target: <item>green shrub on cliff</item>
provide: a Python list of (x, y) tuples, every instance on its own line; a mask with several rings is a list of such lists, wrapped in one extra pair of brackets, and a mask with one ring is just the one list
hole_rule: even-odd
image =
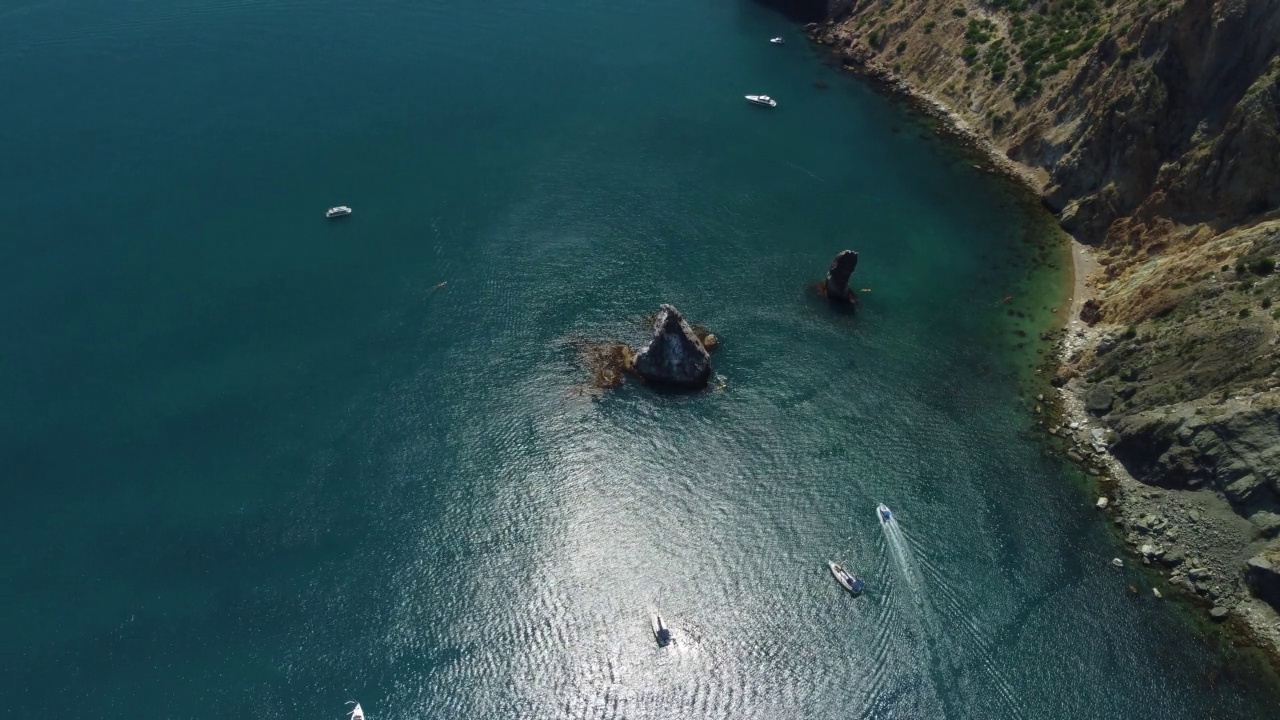
[[(1042, 79), (1061, 72), (1072, 60), (1083, 56), (1091, 50), (1105, 34), (1101, 9), (1095, 0), (1045, 0), (1024, 18), (1021, 13), (1028, 8), (1028, 3), (1009, 0), (989, 0), (990, 6), (1009, 12), (1010, 39), (1017, 48), (1017, 54), (1022, 63), (1025, 80), (1019, 87), (1016, 99), (1025, 100), (1038, 94), (1042, 88)], [(990, 35), (994, 30), (994, 24), (984, 20), (991, 28), (971, 20), (965, 39), (979, 45), (984, 33)]]
[(1004, 78), (1008, 68), (1009, 54), (1004, 44), (1003, 40), (997, 40), (989, 46), (984, 54), (983, 61), (990, 70), (990, 74), (993, 82), (1000, 83)]
[(990, 41), (992, 37), (992, 33), (995, 29), (995, 25), (992, 21), (985, 19), (981, 20), (971, 19), (968, 24), (965, 35), (965, 39), (972, 44), (981, 45)]

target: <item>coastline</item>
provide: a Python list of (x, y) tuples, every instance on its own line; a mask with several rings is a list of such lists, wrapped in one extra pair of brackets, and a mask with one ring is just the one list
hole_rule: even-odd
[[(1062, 407), (1062, 425), (1053, 434), (1069, 439), (1073, 446), (1066, 456), (1098, 479), (1100, 498), (1108, 502), (1098, 510), (1108, 514), (1131, 559), (1156, 572), (1159, 578), (1146, 594), (1158, 599), (1166, 595), (1199, 610), (1201, 619), (1223, 622), (1232, 648), (1256, 647), (1266, 658), (1272, 672), (1280, 675), (1280, 613), (1248, 591), (1238, 569), (1263, 545), (1254, 539), (1253, 525), (1236, 513), (1225, 500), (1209, 489), (1187, 490), (1155, 487), (1139, 481), (1108, 451), (1107, 428), (1086, 409), (1084, 383), (1074, 369), (1102, 338), (1125, 330), (1117, 324), (1088, 325), (1079, 316), (1086, 301), (1099, 299), (1093, 278), (1100, 266), (1089, 247), (1070, 238), (1073, 273), (1071, 312), (1064, 325), (1057, 355), (1058, 378), (1069, 378), (1057, 391)], [(1225, 611), (1224, 617), (1212, 614)]]
[[(1157, 574), (1158, 582), (1146, 581), (1143, 591), (1132, 585), (1129, 590), (1156, 600), (1167, 597), (1197, 609), (1203, 626), (1211, 620), (1227, 632), (1223, 639), (1234, 648), (1257, 648), (1266, 659), (1273, 682), (1280, 682), (1280, 612), (1251, 594), (1240, 571), (1246, 560), (1260, 548), (1249, 522), (1235, 513), (1226, 500), (1208, 489), (1184, 490), (1160, 488), (1137, 481), (1109, 451), (1115, 436), (1086, 409), (1084, 383), (1076, 368), (1091, 359), (1099, 340), (1125, 331), (1117, 324), (1086, 324), (1080, 317), (1086, 301), (1100, 299), (1096, 279), (1101, 266), (1092, 249), (1064, 231), (1071, 258), (1069, 313), (1059, 324), (1054, 351), (1042, 371), (1054, 378), (1056, 407), (1041, 424), (1049, 435), (1067, 441), (1062, 455), (1096, 480), (1100, 496), (1107, 499), (1100, 511), (1107, 513), (1130, 558)], [(1050, 213), (1044, 194), (1048, 179), (1046, 171), (1011, 160), (992, 141), (944, 103), (865, 55), (853, 57), (832, 45), (822, 26), (811, 24), (804, 29), (813, 43), (832, 55), (842, 69), (869, 82), (877, 90), (900, 101), (937, 123), (936, 132), (981, 158), (980, 170), (999, 175), (1027, 190)]]

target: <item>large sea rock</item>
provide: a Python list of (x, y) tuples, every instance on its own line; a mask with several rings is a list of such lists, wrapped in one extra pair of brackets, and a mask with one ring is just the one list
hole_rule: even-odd
[(857, 265), (858, 259), (858, 252), (850, 250), (843, 250), (835, 256), (831, 264), (824, 283), (824, 294), (831, 300), (846, 302), (855, 302), (855, 295), (849, 287), (849, 280)]
[(712, 371), (710, 355), (698, 336), (676, 308), (664, 303), (654, 321), (653, 335), (648, 345), (636, 353), (633, 366), (634, 371), (648, 382), (671, 387), (687, 389), (696, 389), (706, 386)]

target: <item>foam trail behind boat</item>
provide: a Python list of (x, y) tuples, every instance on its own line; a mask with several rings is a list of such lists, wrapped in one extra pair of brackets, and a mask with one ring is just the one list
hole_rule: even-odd
[(917, 605), (923, 605), (922, 587), (910, 557), (911, 551), (895, 517), (881, 522), (887, 545), (900, 573), (911, 592)]
[(912, 594), (918, 611), (916, 618), (919, 629), (930, 638), (922, 647), (933, 665), (949, 677), (958, 677), (967, 670), (933, 651), (933, 643), (948, 643), (954, 640), (955, 630), (965, 637), (966, 647), (978, 656), (979, 662), (975, 668), (968, 669), (985, 676), (988, 684), (993, 686), (1008, 718), (1023, 718), (1024, 714), (1012, 685), (1000, 672), (994, 660), (994, 649), (990, 641), (966, 612), (955, 590), (940, 572), (931, 566), (926, 558), (921, 558), (926, 570), (932, 571), (942, 605), (952, 612), (941, 614), (933, 604), (933, 597), (927, 592), (916, 566), (916, 552), (910, 540), (899, 526), (895, 516), (881, 522), (886, 544), (903, 580)]

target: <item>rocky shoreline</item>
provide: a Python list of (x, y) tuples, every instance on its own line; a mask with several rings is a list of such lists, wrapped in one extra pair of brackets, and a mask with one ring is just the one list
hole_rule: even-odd
[[(1149, 95), (1158, 83), (1132, 85), (1134, 79), (1163, 71), (1158, 42), (1182, 52), (1211, 52), (1169, 32), (1173, 26), (1208, 34), (1204, 21), (1216, 11), (1212, 0), (1125, 16), (1122, 9), (1094, 21), (1120, 30), (1066, 63), (1067, 70), (1031, 100), (1018, 101), (999, 79), (975, 79), (973, 62), (958, 57), (986, 36), (1016, 40), (1018, 18), (970, 1), (947, 7), (879, 4), (854, 0), (827, 3), (828, 20), (804, 26), (811, 40), (826, 49), (838, 64), (935, 122), (938, 133), (979, 157), (974, 166), (1017, 183), (1049, 209), (1072, 235), (1073, 278), (1071, 312), (1055, 339), (1054, 362), (1037, 371), (1055, 380), (1037, 399), (1036, 422), (1049, 433), (1048, 443), (1098, 481), (1102, 505), (1135, 561), (1164, 575), (1144, 592), (1150, 597), (1177, 594), (1236, 632), (1236, 642), (1260, 647), (1280, 673), (1280, 544), (1266, 519), (1280, 531), (1280, 509), (1267, 497), (1280, 489), (1266, 458), (1280, 471), (1280, 456), (1265, 448), (1246, 458), (1219, 436), (1199, 432), (1200, 418), (1238, 412), (1245, 422), (1265, 425), (1267, 408), (1280, 408), (1280, 367), (1266, 374), (1276, 332), (1266, 324), (1271, 301), (1254, 298), (1271, 269), (1252, 271), (1280, 246), (1280, 222), (1245, 223), (1261, 202), (1247, 191), (1202, 171), (1232, 215), (1216, 225), (1175, 223), (1160, 215), (1173, 209), (1168, 198), (1195, 191), (1190, 173), (1152, 180), (1121, 175), (1138, 147), (1148, 154), (1176, 152), (1116, 120), (1114, 113), (1086, 101)], [(1254, 24), (1232, 25), (1236, 16), (1215, 19), (1214, 40), (1230, 32), (1264, 35), (1276, 16), (1263, 5), (1252, 0), (1227, 11), (1256, 15)], [(1200, 323), (1203, 347), (1223, 346), (1220, 358), (1180, 345), (1183, 323)], [(1157, 433), (1184, 434), (1174, 444), (1181, 454), (1168, 459), (1143, 443)], [(1092, 122), (1115, 134), (1126, 157), (1093, 157), (1110, 140), (1091, 131)], [(1249, 80), (1265, 95), (1274, 74), (1252, 56)], [(1232, 151), (1199, 129), (1193, 140), (1216, 156)], [(1280, 448), (1280, 425), (1262, 428), (1255, 443)], [(1092, 191), (1107, 178), (1082, 179), (1105, 169), (1126, 183)], [(1253, 111), (1230, 119), (1242, 127), (1267, 127)], [(1189, 97), (1190, 110), (1164, 106), (1163, 112), (1206, 112), (1206, 101)], [(1247, 49), (1265, 61), (1267, 50), (1250, 38)], [(1254, 132), (1250, 141), (1267, 148), (1272, 137)], [(1164, 83), (1187, 82), (1173, 68)], [(1128, 448), (1127, 467), (1112, 453)], [(1142, 206), (1142, 192), (1155, 193)]]
[[(1100, 400), (1089, 396), (1096, 388), (1069, 369), (1087, 352), (1093, 352), (1108, 337), (1125, 333), (1125, 327), (1089, 324), (1080, 318), (1086, 305), (1097, 297), (1086, 273), (1097, 271), (1097, 264), (1087, 247), (1073, 241), (1074, 273), (1072, 311), (1057, 344), (1058, 374), (1055, 378), (1061, 410), (1061, 422), (1048, 428), (1050, 434), (1068, 441), (1064, 456), (1098, 479), (1101, 494), (1095, 507), (1108, 514), (1134, 560), (1159, 572), (1180, 597), (1201, 608), (1213, 622), (1229, 621), (1245, 644), (1259, 647), (1268, 657), (1274, 669), (1280, 670), (1280, 612), (1254, 594), (1245, 572), (1248, 562), (1265, 554), (1266, 545), (1251, 522), (1237, 514), (1222, 496), (1209, 489), (1177, 489), (1152, 486), (1137, 480), (1111, 452), (1120, 437), (1098, 418)], [(1160, 587), (1152, 585), (1152, 596), (1161, 597)]]

